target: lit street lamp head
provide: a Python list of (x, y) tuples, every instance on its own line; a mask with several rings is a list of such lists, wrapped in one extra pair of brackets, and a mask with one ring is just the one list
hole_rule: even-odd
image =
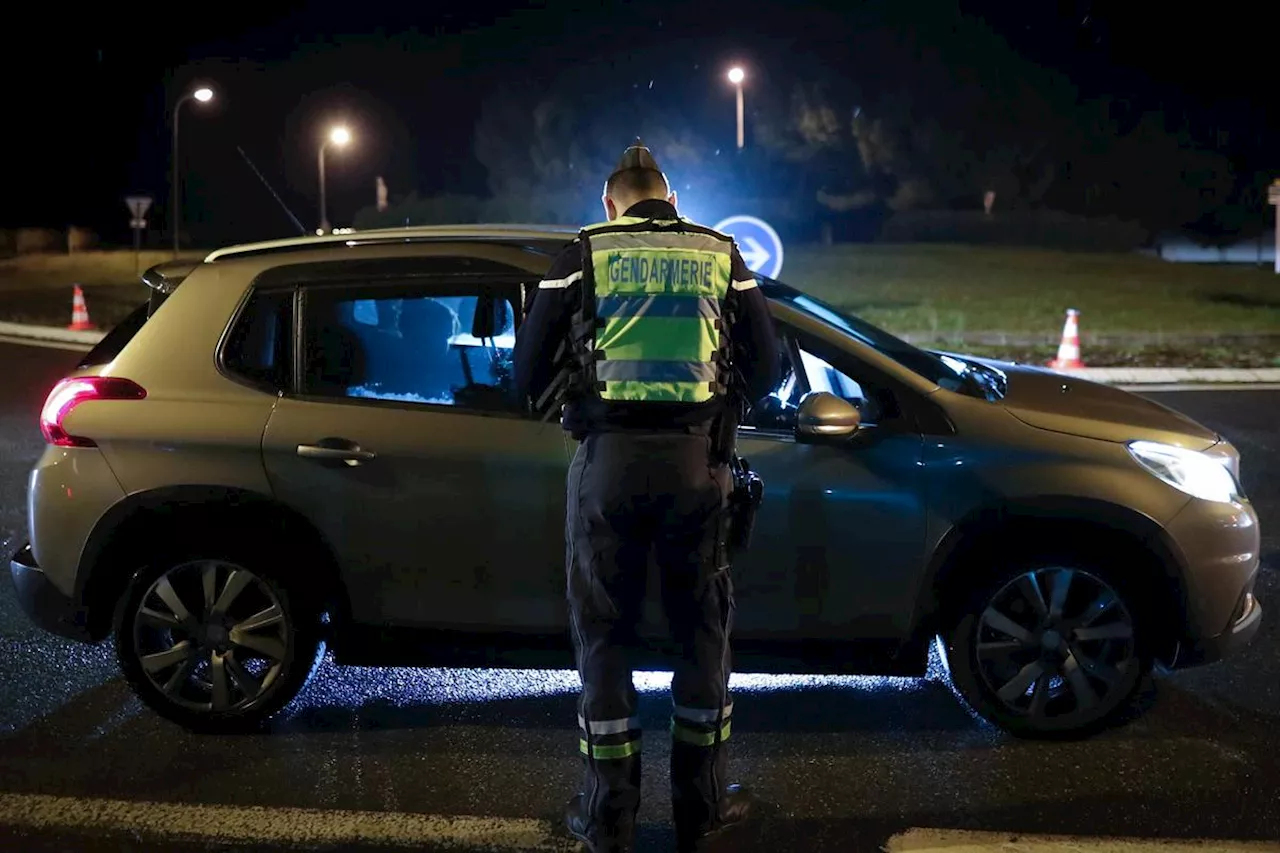
[(179, 140), (179, 121), (182, 108), (188, 101), (193, 99), (201, 103), (208, 103), (214, 96), (213, 90), (208, 87), (201, 87), (177, 98), (172, 107), (172, 151), (170, 184), (171, 184), (170, 221), (175, 259), (179, 250), (180, 236), (180, 214), (179, 209), (181, 204), (180, 177), (178, 170)]
[(339, 146), (343, 146), (349, 143), (351, 139), (351, 135), (348, 129), (344, 127), (334, 127), (330, 133), (329, 138), (332, 143)]
[(728, 73), (728, 78), (731, 83), (737, 84), (741, 84), (745, 77), (745, 73), (743, 69), (739, 67), (733, 67)]

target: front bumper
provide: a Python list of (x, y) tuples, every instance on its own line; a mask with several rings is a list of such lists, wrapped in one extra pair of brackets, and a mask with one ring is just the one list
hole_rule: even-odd
[(86, 642), (92, 641), (87, 628), (87, 615), (82, 608), (56, 588), (36, 563), (30, 546), (26, 545), (10, 559), (10, 573), (20, 605), (32, 622), (44, 630), (69, 638)]
[(1250, 590), (1242, 598), (1237, 616), (1227, 630), (1214, 637), (1181, 642), (1169, 665), (1171, 669), (1185, 668), (1215, 662), (1233, 654), (1250, 643), (1260, 628), (1262, 616), (1262, 605)]
[(1246, 499), (1233, 502), (1214, 502), (1192, 499), (1164, 528), (1165, 540), (1181, 572), (1181, 602), (1185, 619), (1175, 648), (1171, 649), (1167, 665), (1178, 668), (1213, 662), (1238, 651), (1256, 635), (1262, 615), (1260, 603), (1252, 596), (1260, 565), (1261, 539), (1257, 511)]

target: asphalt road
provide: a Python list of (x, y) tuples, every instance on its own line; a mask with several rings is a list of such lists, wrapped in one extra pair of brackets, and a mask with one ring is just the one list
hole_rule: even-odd
[[(0, 826), (0, 848), (30, 850), (381, 849), (420, 831), (424, 849), (446, 849), (445, 837), (538, 837), (539, 820), (553, 821), (577, 780), (574, 674), (341, 668), (329, 664), (269, 735), (204, 738), (183, 732), (142, 708), (115, 672), (110, 647), (85, 647), (41, 634), (25, 620), (6, 581), (0, 584), (0, 816), (25, 812), (41, 831)], [(1280, 840), (1280, 590), (1276, 570), (1280, 561), (1280, 392), (1177, 392), (1158, 397), (1227, 435), (1243, 450), (1245, 486), (1263, 517), (1265, 568), (1257, 591), (1268, 610), (1260, 635), (1245, 654), (1209, 668), (1157, 678), (1144, 717), (1089, 741), (1053, 744), (1017, 741), (966, 715), (940, 680), (739, 678), (734, 770), (766, 796), (768, 813), (733, 849), (877, 851), (890, 835), (913, 826), (1075, 834)], [(16, 548), (25, 528), (25, 475), (42, 446), (35, 418), (46, 391), (77, 355), (62, 350), (0, 345), (0, 554)], [(668, 707), (662, 675), (642, 676), (647, 769), (641, 850), (669, 849), (663, 732)], [(111, 828), (114, 813), (122, 826), (143, 817), (187, 837), (159, 846)], [(497, 817), (498, 823), (432, 821), (423, 815)], [(351, 834), (374, 840), (358, 846), (340, 841)], [(540, 849), (576, 849), (542, 839)]]

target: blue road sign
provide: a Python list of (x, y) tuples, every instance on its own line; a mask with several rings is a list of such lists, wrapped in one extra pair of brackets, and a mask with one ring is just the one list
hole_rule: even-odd
[(744, 215), (737, 215), (726, 218), (714, 226), (715, 230), (728, 234), (734, 237), (738, 245), (739, 251), (750, 270), (770, 278), (776, 278), (782, 269), (783, 257), (783, 245), (778, 235), (770, 225), (761, 219)]

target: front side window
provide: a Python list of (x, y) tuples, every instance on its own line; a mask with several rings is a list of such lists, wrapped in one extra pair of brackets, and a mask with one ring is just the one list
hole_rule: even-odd
[[(515, 314), (511, 302), (504, 296), (486, 296), (463, 284), (451, 290), (448, 286), (380, 293), (371, 289), (324, 288), (308, 293), (306, 305), (306, 357), (304, 361), (305, 392), (313, 395), (461, 408), (484, 411), (519, 411), (511, 377)], [(477, 325), (477, 311), (491, 311), (492, 323)], [(482, 338), (473, 333), (488, 330)]]
[(831, 364), (792, 329), (779, 327), (781, 379), (777, 387), (753, 407), (745, 424), (763, 432), (791, 433), (795, 430), (797, 410), (804, 395), (812, 391), (824, 391), (845, 399), (859, 409), (864, 424), (871, 425), (878, 423), (891, 407), (889, 394), (878, 393), (863, 382)]
[(982, 386), (966, 376), (965, 366), (915, 346), (890, 334), (846, 311), (782, 283), (759, 276), (761, 287), (766, 296), (821, 321), (890, 358), (909, 370), (944, 388), (973, 396), (986, 396)]
[(880, 420), (881, 408), (879, 401), (865, 390), (862, 384), (801, 345), (799, 350), (804, 371), (810, 390), (827, 392), (846, 400), (858, 409), (864, 424), (871, 425)]
[(780, 382), (764, 399), (755, 403), (746, 417), (745, 425), (763, 432), (790, 433), (795, 429), (796, 411), (800, 400), (808, 389), (805, 378), (796, 371), (789, 343), (789, 337), (780, 327), (779, 346)]

